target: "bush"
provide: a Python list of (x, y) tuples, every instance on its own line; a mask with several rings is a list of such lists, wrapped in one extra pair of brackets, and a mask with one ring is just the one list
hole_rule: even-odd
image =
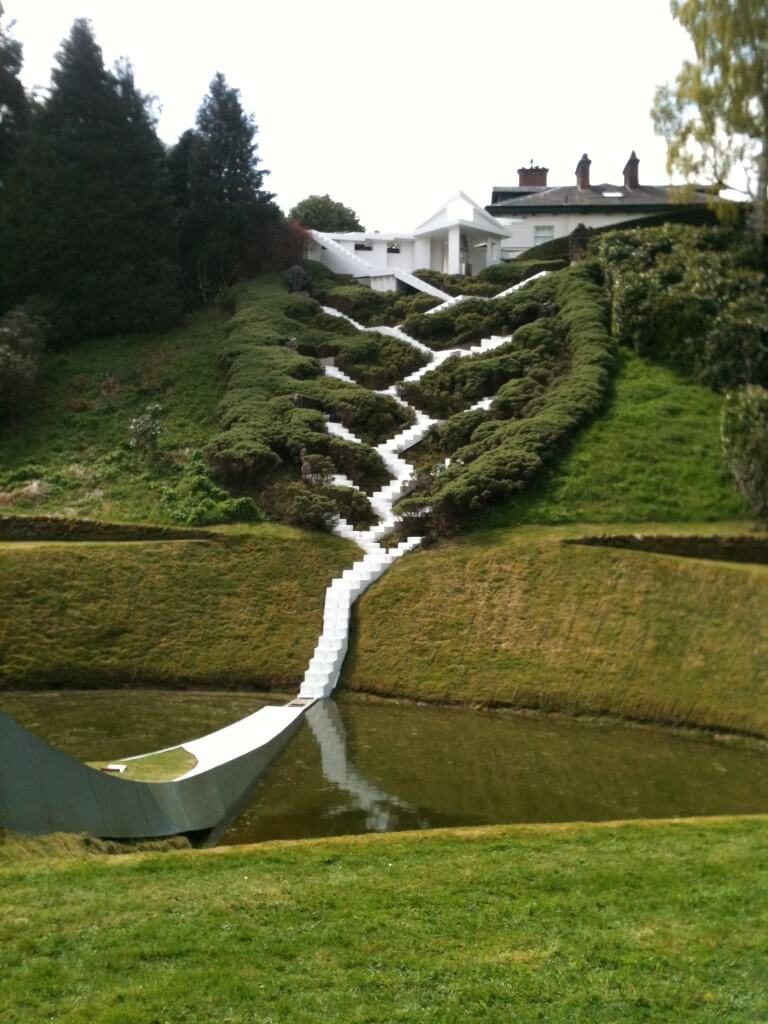
[(129, 425), (129, 444), (130, 448), (149, 459), (154, 459), (157, 454), (158, 445), (162, 430), (160, 419), (163, 412), (162, 406), (157, 403), (152, 403), (146, 407), (144, 413), (132, 419)]
[(38, 317), (32, 316), (19, 308), (0, 316), (0, 419), (8, 419), (18, 414), (24, 407), (34, 389), (38, 374), (40, 360), (44, 347), (47, 329), (46, 322)]
[(728, 393), (723, 406), (721, 426), (721, 433), (724, 453), (729, 470), (740, 491), (756, 516), (768, 522), (768, 390), (758, 386), (748, 386), (738, 391)]
[(171, 520), (193, 526), (238, 521), (259, 521), (264, 517), (251, 498), (246, 497), (234, 498), (229, 495), (210, 478), (202, 452), (196, 451), (191, 454), (177, 484), (172, 488), (164, 488), (160, 505)]
[(655, 228), (612, 231), (594, 243), (612, 294), (612, 329), (616, 338), (641, 354), (674, 366), (716, 390), (731, 389), (749, 383), (768, 385), (768, 281), (757, 256), (739, 234), (730, 229), (671, 224)]

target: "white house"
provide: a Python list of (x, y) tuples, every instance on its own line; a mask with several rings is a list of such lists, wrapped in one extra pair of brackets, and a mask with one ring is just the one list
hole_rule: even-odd
[(502, 244), (502, 257), (509, 260), (532, 247), (569, 234), (581, 223), (589, 229), (620, 224), (627, 221), (694, 208), (705, 208), (711, 199), (710, 194), (698, 187), (684, 190), (668, 186), (644, 186), (639, 183), (639, 160), (633, 150), (623, 170), (623, 185), (604, 183), (594, 185), (590, 183), (590, 159), (584, 153), (576, 168), (576, 184), (572, 186), (554, 187), (547, 185), (548, 167), (533, 166), (518, 169), (519, 181), (517, 186), (493, 186), (491, 203), (485, 209), (507, 228), (507, 237)]
[(542, 243), (571, 234), (579, 224), (593, 229), (665, 213), (704, 208), (712, 197), (700, 187), (686, 190), (667, 186), (642, 186), (639, 182), (639, 161), (634, 150), (623, 170), (623, 185), (590, 185), (590, 160), (585, 153), (577, 165), (575, 186), (553, 187), (547, 185), (548, 168), (538, 166), (518, 169), (518, 186), (493, 186), (491, 203), (484, 209), (463, 192), (458, 192), (410, 234), (395, 234), (356, 232), (340, 233), (312, 231), (308, 257), (323, 263), (336, 273), (350, 274), (375, 290), (386, 291), (412, 287), (442, 297), (443, 293), (412, 276), (414, 270), (429, 269), (452, 274), (473, 274), (500, 261), (511, 259)]

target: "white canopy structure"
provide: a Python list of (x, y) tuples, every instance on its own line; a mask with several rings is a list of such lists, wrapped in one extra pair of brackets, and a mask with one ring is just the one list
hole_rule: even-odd
[(501, 242), (510, 231), (463, 192), (458, 192), (440, 206), (438, 210), (411, 233), (393, 234), (358, 232), (337, 233), (313, 231), (308, 257), (324, 264), (336, 273), (350, 274), (379, 291), (390, 291), (402, 286), (409, 286), (441, 296), (440, 292), (411, 275), (416, 269), (429, 269), (452, 274), (473, 274), (501, 260)]

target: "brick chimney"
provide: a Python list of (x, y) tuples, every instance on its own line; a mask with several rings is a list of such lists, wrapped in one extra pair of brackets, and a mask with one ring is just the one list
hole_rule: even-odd
[(639, 188), (639, 160), (634, 149), (623, 170), (624, 180), (624, 187), (631, 190)]
[(532, 161), (530, 167), (518, 168), (519, 182), (519, 187), (538, 186), (542, 186), (546, 187), (547, 181), (548, 168), (539, 166), (534, 166)]
[(577, 187), (581, 190), (590, 188), (590, 180), (589, 178), (591, 161), (585, 152), (577, 165), (576, 171)]

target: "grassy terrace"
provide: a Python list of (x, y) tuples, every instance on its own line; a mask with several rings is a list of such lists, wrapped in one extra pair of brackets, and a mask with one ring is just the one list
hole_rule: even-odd
[(0, 604), (6, 611), (0, 623), (0, 685), (19, 687), (53, 685), (150, 685), (274, 687), (291, 686), (301, 678), (320, 630), (324, 589), (330, 579), (354, 560), (356, 548), (338, 538), (270, 524), (222, 531), (218, 540), (197, 542), (0, 544)]
[[(413, 555), (396, 565), (358, 604), (357, 624), (342, 681), (349, 688), (395, 697), (553, 709), (576, 713), (608, 713), (630, 718), (731, 728), (768, 734), (768, 638), (764, 626), (768, 608), (768, 567), (730, 564), (603, 548), (563, 545), (562, 538), (590, 533), (589, 527), (525, 527), (515, 531), (485, 530)], [(621, 533), (639, 529), (630, 523)], [(717, 528), (729, 533), (728, 523)]]
[(47, 1020), (70, 1024), (127, 1024), (134, 1021), (303, 1022), (392, 1022), (606, 1024), (673, 1020), (690, 1024), (756, 1024), (768, 1008), (765, 937), (768, 926), (768, 818), (644, 823), (494, 828), (244, 847), (206, 853), (141, 854), (122, 858), (82, 857), (99, 844), (77, 850), (79, 858), (36, 859), (37, 842), (0, 844), (0, 878), (6, 909), (0, 920), (3, 961), (0, 1001), (7, 1024)]
[(620, 358), (621, 365), (604, 411), (577, 436), (569, 452), (523, 494), (506, 504), (486, 510), (480, 521), (485, 525), (512, 526), (522, 523), (717, 521), (747, 516), (744, 502), (727, 476), (722, 459), (719, 431), (722, 397), (679, 374), (659, 366), (623, 348)]

